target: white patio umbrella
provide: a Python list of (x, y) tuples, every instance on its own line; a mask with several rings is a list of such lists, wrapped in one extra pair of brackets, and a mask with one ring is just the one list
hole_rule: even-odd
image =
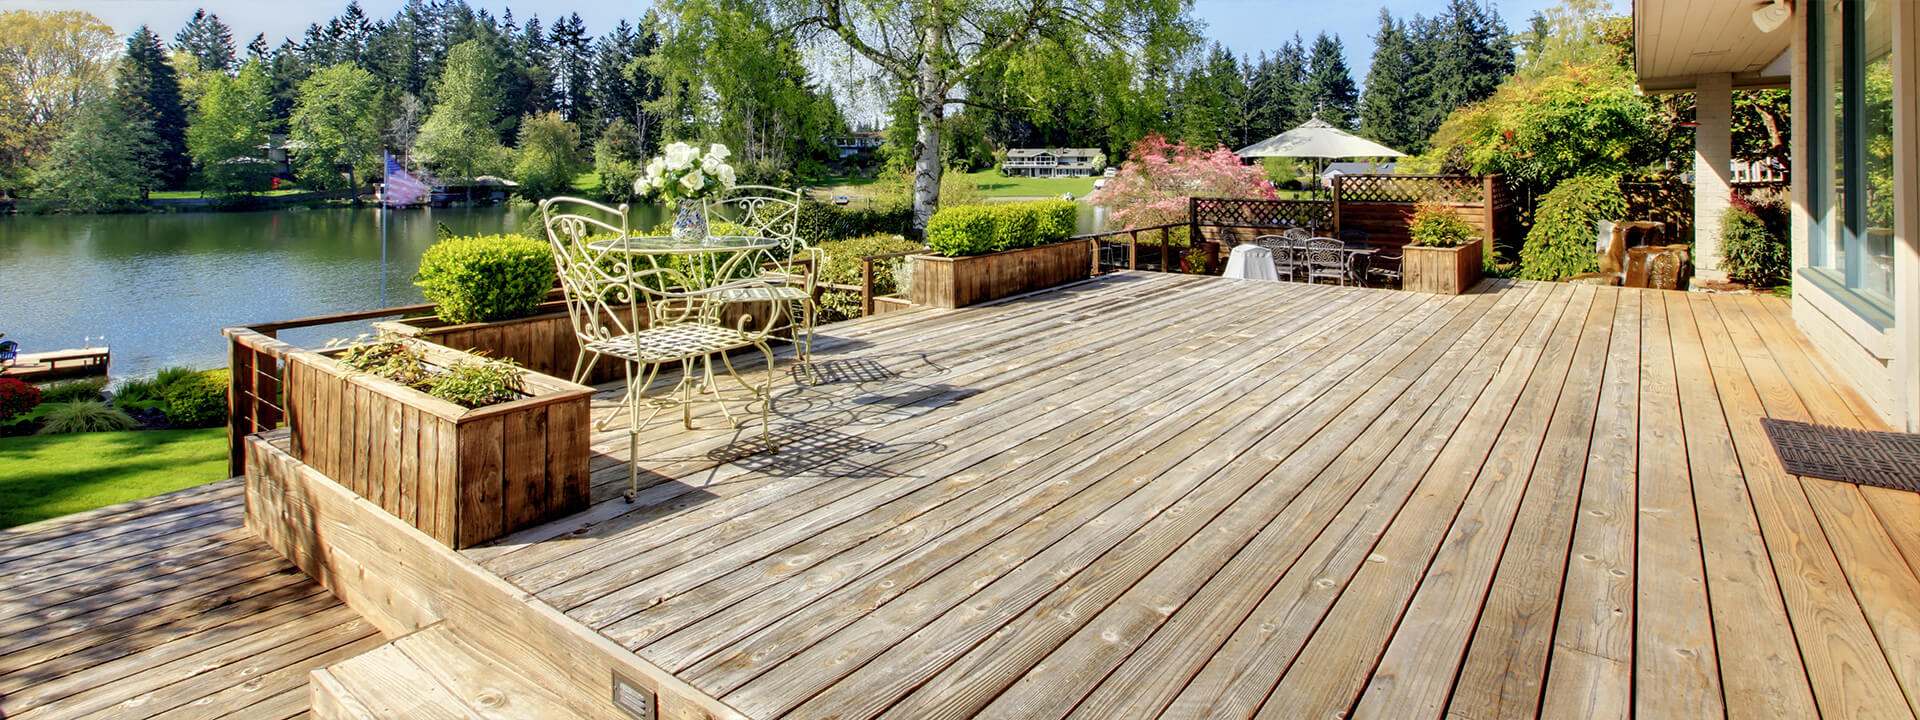
[[(1366, 139), (1332, 126), (1315, 116), (1307, 122), (1280, 134), (1236, 151), (1241, 158), (1278, 157), (1313, 158), (1317, 160), (1353, 157), (1405, 157), (1404, 153)], [(1320, 171), (1316, 162), (1316, 179)]]

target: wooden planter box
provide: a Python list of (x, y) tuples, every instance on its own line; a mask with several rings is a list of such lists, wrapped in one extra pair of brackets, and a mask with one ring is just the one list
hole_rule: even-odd
[(1455, 247), (1428, 247), (1409, 245), (1404, 247), (1402, 274), (1402, 290), (1452, 295), (1463, 294), (1483, 277), (1483, 240), (1476, 239), (1466, 245)]
[(952, 258), (933, 255), (918, 255), (911, 257), (915, 264), (913, 288), (913, 304), (952, 309), (1090, 278), (1092, 264), (1091, 243), (1081, 240), (1069, 241), (975, 256)]
[[(292, 456), (453, 549), (468, 547), (535, 524), (586, 509), (589, 501), (589, 401), (594, 389), (530, 371), (522, 380), (529, 397), (482, 408), (465, 408), (382, 378), (348, 371), (332, 359), (339, 351), (288, 354), (284, 385)], [(443, 366), (474, 356), (416, 340), (431, 364)]]

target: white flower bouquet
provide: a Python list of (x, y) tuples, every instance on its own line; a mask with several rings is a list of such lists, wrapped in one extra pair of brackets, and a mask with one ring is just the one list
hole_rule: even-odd
[(674, 142), (666, 147), (663, 154), (650, 160), (633, 186), (635, 194), (645, 198), (657, 198), (668, 201), (702, 199), (734, 187), (736, 178), (734, 168), (724, 161), (732, 155), (726, 145), (717, 143), (710, 145), (705, 151), (683, 142)]

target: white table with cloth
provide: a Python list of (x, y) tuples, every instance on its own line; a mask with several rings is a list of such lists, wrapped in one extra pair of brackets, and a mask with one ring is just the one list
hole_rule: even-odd
[(1256, 280), (1279, 281), (1272, 253), (1269, 249), (1253, 244), (1241, 244), (1232, 249), (1223, 277)]

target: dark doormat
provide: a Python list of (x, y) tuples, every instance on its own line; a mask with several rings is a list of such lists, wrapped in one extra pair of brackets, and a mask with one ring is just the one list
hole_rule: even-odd
[(1869, 431), (1763, 418), (1762, 423), (1785, 470), (1794, 474), (1916, 492), (1920, 492), (1920, 435), (1890, 432)]

